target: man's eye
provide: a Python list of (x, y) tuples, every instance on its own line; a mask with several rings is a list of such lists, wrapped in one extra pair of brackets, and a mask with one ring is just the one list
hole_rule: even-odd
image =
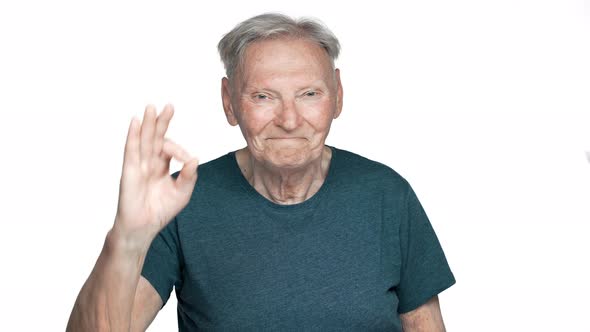
[(314, 91), (309, 91), (305, 93), (305, 96), (312, 97), (316, 96), (318, 94)]
[(263, 94), (257, 94), (256, 96), (255, 94), (255, 99), (262, 100), (268, 99), (268, 96), (267, 96)]

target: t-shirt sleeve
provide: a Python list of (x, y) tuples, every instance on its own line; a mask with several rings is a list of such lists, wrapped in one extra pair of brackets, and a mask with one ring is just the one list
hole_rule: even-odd
[(398, 312), (405, 313), (413, 310), (425, 303), (431, 298), (454, 284), (455, 280), (438, 239), (428, 218), (413, 189), (409, 187), (406, 198), (406, 206), (407, 210), (405, 218), (402, 218), (399, 229), (402, 260), (400, 275), (400, 282), (396, 289), (399, 301)]
[(180, 287), (181, 279), (181, 255), (178, 235), (177, 220), (175, 217), (167, 226), (162, 229), (152, 242), (145, 259), (141, 275), (149, 281), (159, 294), (163, 302), (162, 308), (165, 305), (171, 293), (173, 286)]

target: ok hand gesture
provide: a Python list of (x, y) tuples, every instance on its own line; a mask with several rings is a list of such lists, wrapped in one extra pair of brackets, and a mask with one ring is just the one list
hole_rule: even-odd
[[(164, 137), (174, 112), (172, 105), (167, 105), (160, 115), (156, 115), (156, 109), (151, 105), (146, 107), (142, 124), (135, 117), (131, 122), (126, 143), (122, 173), (120, 184), (117, 214), (112, 231), (120, 241), (130, 248), (142, 250), (147, 250), (153, 239), (163, 227), (186, 206), (189, 201), (197, 179), (198, 160), (192, 157), (180, 146)], [(170, 176), (169, 169), (171, 157), (183, 163), (183, 167), (176, 180)]]

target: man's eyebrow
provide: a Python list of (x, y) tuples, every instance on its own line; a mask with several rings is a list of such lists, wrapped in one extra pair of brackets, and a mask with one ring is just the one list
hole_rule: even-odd
[(271, 88), (268, 88), (260, 86), (250, 85), (252, 86), (246, 86), (243, 88), (243, 92), (249, 94), (249, 93), (258, 92), (269, 92), (275, 94), (279, 94), (279, 92), (278, 91)]
[[(300, 92), (307, 89), (317, 89), (321, 90), (328, 89), (329, 85), (324, 80), (318, 79), (320, 80), (315, 80), (299, 86), (294, 91)], [(265, 87), (264, 85), (254, 84), (245, 84), (242, 89), (243, 93), (249, 94), (249, 93), (266, 91), (275, 94), (280, 94), (280, 92), (270, 87)]]
[(302, 90), (310, 88), (320, 88), (318, 89), (328, 88), (329, 85), (323, 80), (316, 80), (312, 82), (310, 82), (301, 88), (300, 90)]

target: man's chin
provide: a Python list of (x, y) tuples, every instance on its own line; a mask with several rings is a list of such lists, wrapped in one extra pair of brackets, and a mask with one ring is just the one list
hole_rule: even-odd
[(286, 169), (296, 169), (305, 167), (313, 159), (309, 150), (305, 149), (300, 149), (286, 147), (276, 151), (269, 151), (267, 161), (273, 166), (277, 168)]

